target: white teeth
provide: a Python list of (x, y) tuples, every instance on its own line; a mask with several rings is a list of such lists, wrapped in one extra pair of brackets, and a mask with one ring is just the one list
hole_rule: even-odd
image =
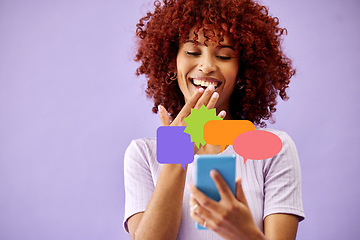
[(212, 86), (217, 87), (218, 83), (216, 82), (209, 82), (201, 80), (195, 79), (193, 79), (194, 86), (195, 85), (205, 87), (207, 87), (211, 85), (214, 85)]

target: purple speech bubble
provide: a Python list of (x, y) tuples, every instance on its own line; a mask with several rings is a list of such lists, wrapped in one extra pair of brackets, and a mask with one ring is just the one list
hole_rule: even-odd
[(185, 171), (185, 166), (190, 163), (194, 161), (194, 145), (191, 141), (190, 135), (184, 132), (185, 126), (162, 126), (157, 129), (157, 161), (162, 164), (181, 164)]

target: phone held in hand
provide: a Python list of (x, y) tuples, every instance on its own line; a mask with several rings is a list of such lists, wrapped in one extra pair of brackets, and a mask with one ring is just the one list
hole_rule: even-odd
[[(235, 195), (235, 188), (236, 184), (235, 181), (236, 159), (235, 155), (195, 155), (195, 186), (207, 196), (212, 199), (216, 201), (220, 201), (220, 196), (217, 188), (213, 180), (209, 174), (212, 169), (217, 170), (225, 181), (234, 195)], [(207, 229), (197, 223), (196, 224), (196, 229)]]

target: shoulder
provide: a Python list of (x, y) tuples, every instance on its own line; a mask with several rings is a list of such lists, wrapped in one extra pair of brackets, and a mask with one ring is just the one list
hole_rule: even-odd
[(152, 147), (156, 147), (156, 138), (142, 138), (140, 139), (136, 139), (131, 141), (126, 151), (130, 151), (137, 150), (145, 151), (154, 148)]
[(125, 152), (125, 164), (130, 161), (132, 162), (135, 161), (150, 161), (155, 158), (156, 160), (156, 139), (154, 138), (143, 138), (141, 139), (136, 139), (131, 141)]
[(278, 171), (286, 169), (290, 170), (291, 169), (295, 170), (296, 171), (300, 170), (300, 166), (298, 154), (295, 143), (289, 135), (289, 134), (284, 131), (274, 129), (266, 128), (260, 128), (257, 130), (264, 130), (272, 133), (279, 137), (282, 143), (282, 147), (279, 153), (273, 157), (272, 157), (268, 159), (264, 160), (264, 165), (263, 165), (265, 173), (266, 174), (273, 171), (271, 169)]
[(282, 147), (281, 151), (275, 156), (280, 156), (283, 154), (295, 154), (297, 155), (295, 143), (289, 135), (289, 134), (284, 131), (270, 128), (257, 128), (256, 126), (256, 130), (261, 130), (270, 132), (274, 134), (278, 137), (279, 137), (282, 143)]
[(282, 148), (280, 152), (277, 154), (280, 156), (283, 154), (295, 154), (297, 157), (296, 147), (294, 142), (290, 136), (289, 135), (289, 134), (284, 131), (267, 128), (264, 128), (265, 131), (268, 131), (274, 134), (279, 137), (282, 142)]
[(289, 135), (289, 134), (284, 131), (270, 128), (261, 128), (257, 127), (254, 129), (259, 130), (261, 130), (270, 132), (276, 135), (281, 139), (283, 143), (286, 142), (293, 142), (293, 141)]

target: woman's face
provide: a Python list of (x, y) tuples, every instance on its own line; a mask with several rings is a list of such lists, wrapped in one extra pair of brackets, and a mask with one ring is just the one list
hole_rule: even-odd
[(223, 42), (220, 42), (221, 46), (219, 48), (217, 42), (206, 41), (207, 46), (204, 45), (205, 38), (202, 29), (198, 32), (198, 45), (195, 44), (193, 40), (194, 34), (194, 27), (190, 32), (189, 40), (185, 44), (180, 44), (177, 56), (177, 74), (178, 84), (183, 94), (186, 102), (192, 96), (197, 89), (201, 87), (205, 88), (211, 84), (215, 86), (216, 90), (219, 94), (219, 98), (215, 107), (217, 108), (217, 112), (224, 110), (228, 112), (229, 108), (229, 101), (237, 80), (237, 76), (239, 67), (239, 61), (232, 41), (229, 36), (225, 36)]

